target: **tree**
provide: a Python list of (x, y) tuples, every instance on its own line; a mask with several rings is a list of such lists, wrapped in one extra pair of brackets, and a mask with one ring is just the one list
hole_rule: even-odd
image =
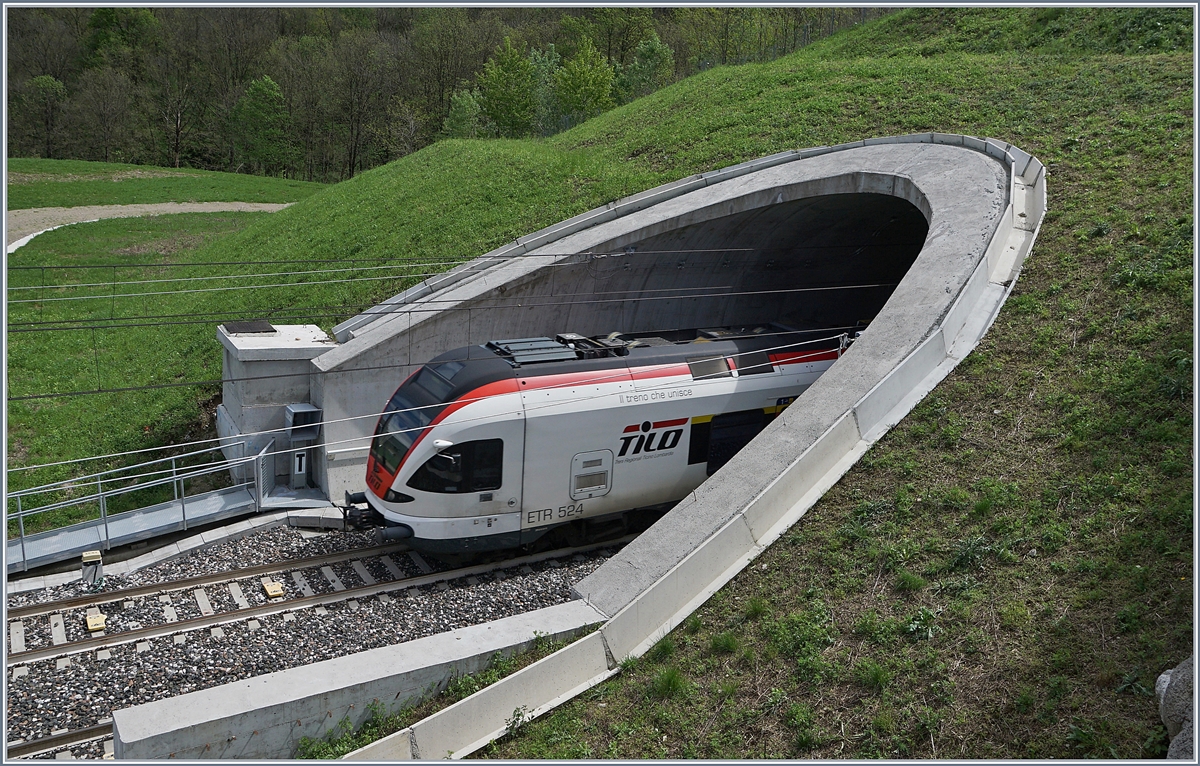
[(374, 128), (374, 136), (383, 152), (384, 161), (391, 161), (415, 152), (421, 146), (422, 118), (415, 106), (399, 96), (393, 96), (385, 112), (384, 117)]
[(413, 98), (430, 118), (432, 126), (440, 125), (449, 112), (451, 98), (460, 88), (461, 83), (474, 78), (500, 40), (500, 27), (491, 16), (469, 14), (465, 8), (429, 8), (418, 11), (411, 33), (402, 46), (401, 66), (406, 76), (403, 86), (407, 95)]
[(670, 47), (661, 41), (656, 33), (651, 32), (649, 37), (638, 44), (631, 64), (622, 70), (618, 85), (624, 101), (632, 100), (652, 92), (666, 85), (672, 78), (675, 66), (673, 53)]
[(30, 97), (40, 117), (41, 137), (44, 148), (43, 158), (53, 158), (57, 136), (59, 120), (67, 94), (66, 89), (62, 82), (50, 75), (40, 75), (31, 81)]
[(561, 120), (562, 112), (555, 90), (555, 75), (560, 67), (560, 57), (552, 42), (543, 50), (531, 50), (529, 57), (534, 68), (535, 78), (535, 88), (536, 114), (534, 122), (534, 129), (537, 135), (546, 137), (562, 129)]
[(597, 44), (601, 53), (610, 64), (626, 65), (639, 42), (653, 33), (652, 9), (648, 8), (628, 8), (603, 7), (590, 9), (587, 14), (591, 21), (591, 31), (587, 36)]
[(234, 122), (238, 127), (239, 147), (254, 168), (265, 174), (275, 174), (288, 167), (292, 152), (288, 138), (288, 115), (283, 95), (278, 85), (269, 77), (265, 75), (251, 82), (233, 111)]
[(331, 99), (326, 86), (332, 76), (328, 40), (308, 35), (295, 39), (286, 37), (278, 41), (268, 55), (267, 69), (279, 85), (288, 111), (293, 144), (299, 148), (303, 177), (307, 180), (327, 180), (332, 162), (332, 148), (330, 139), (332, 134)]
[(448, 138), (476, 138), (483, 135), (485, 120), (477, 91), (464, 89), (455, 92), (451, 98), (449, 112), (443, 124), (443, 134)]
[(197, 48), (202, 32), (202, 11), (170, 9), (165, 13), (162, 45), (148, 63), (148, 79), (153, 107), (158, 124), (163, 130), (167, 160), (175, 167), (180, 167), (185, 153), (191, 150), (191, 139), (198, 126), (202, 124), (208, 108), (209, 84), (206, 71), (202, 68)]
[(109, 66), (126, 74), (135, 84), (144, 81), (147, 75), (148, 58), (154, 53), (159, 43), (162, 30), (159, 20), (148, 9), (118, 8), (97, 8), (88, 19), (86, 36), (83, 42), (89, 67)]
[(201, 60), (210, 74), (213, 86), (209, 101), (210, 114), (205, 147), (213, 164), (222, 164), (231, 171), (236, 168), (235, 159), (239, 130), (235, 115), (236, 108), (249, 82), (258, 72), (258, 63), (277, 35), (271, 23), (273, 15), (268, 9), (246, 8), (210, 8), (204, 15), (205, 25), (202, 29)]
[(29, 76), (49, 75), (64, 83), (72, 83), (79, 70), (80, 58), (79, 40), (64, 15), (65, 9), (42, 8), (38, 9), (22, 9), (12, 8), (8, 10), (9, 18), (7, 49), (9, 82)]
[(134, 87), (127, 75), (110, 67), (98, 69), (88, 69), (81, 75), (78, 90), (73, 100), (73, 108), (77, 121), (87, 138), (87, 144), (97, 158), (107, 162), (114, 159), (114, 154), (121, 154), (120, 159), (127, 160), (121, 151), (128, 143), (131, 123)]
[(533, 64), (523, 50), (513, 46), (511, 39), (506, 37), (491, 59), (485, 64), (483, 73), (478, 78), (481, 108), (502, 137), (524, 137), (530, 135), (537, 115), (536, 84), (536, 72)]
[(332, 49), (332, 82), (333, 120), (343, 141), (343, 178), (351, 178), (361, 169), (366, 156), (367, 145), (382, 97), (382, 87), (385, 79), (384, 62), (379, 39), (376, 33), (362, 29), (348, 29), (339, 35)]
[(572, 124), (577, 124), (614, 106), (612, 95), (614, 76), (613, 69), (607, 64), (589, 40), (585, 38), (580, 45), (578, 53), (555, 73), (555, 91), (560, 105)]

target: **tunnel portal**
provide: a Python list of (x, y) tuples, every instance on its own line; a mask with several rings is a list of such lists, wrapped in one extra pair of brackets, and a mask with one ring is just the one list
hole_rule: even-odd
[[(566, 331), (590, 335), (753, 324), (773, 322), (799, 330), (863, 327), (878, 313), (921, 251), (929, 227), (924, 215), (915, 205), (899, 197), (876, 193), (851, 193), (802, 198), (733, 213), (630, 241), (626, 238), (602, 243), (552, 268), (536, 272), (531, 280), (506, 292), (502, 299), (484, 300), (472, 314), (500, 318), (514, 336), (551, 336)], [(544, 310), (535, 312), (522, 311), (535, 304)]]

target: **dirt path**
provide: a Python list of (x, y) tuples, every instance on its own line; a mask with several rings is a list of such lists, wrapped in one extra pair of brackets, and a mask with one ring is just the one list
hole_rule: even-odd
[(202, 203), (169, 203), (85, 206), (62, 208), (36, 208), (7, 211), (6, 219), (6, 249), (20, 240), (49, 229), (64, 225), (108, 218), (135, 217), (182, 213), (247, 212), (275, 212), (293, 203), (206, 202)]

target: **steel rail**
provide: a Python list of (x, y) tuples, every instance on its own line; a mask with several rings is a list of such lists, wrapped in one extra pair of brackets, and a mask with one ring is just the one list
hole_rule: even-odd
[(336, 603), (356, 598), (364, 598), (385, 592), (422, 586), (561, 557), (605, 547), (625, 544), (637, 536), (628, 535), (617, 539), (538, 553), (507, 560), (356, 587), (334, 592), (278, 601), (272, 603), (135, 630), (6, 655), (7, 667), (150, 639), (304, 608)]
[(17, 758), (34, 755), (66, 746), (80, 744), (94, 740), (113, 736), (113, 723), (109, 722), (26, 741), (6, 743), (6, 758)]
[(93, 593), (73, 598), (9, 608), (6, 615), (9, 621), (71, 609), (95, 605), (147, 595), (242, 579), (273, 572), (306, 568), (353, 559), (385, 555), (390, 552), (409, 549), (407, 544), (400, 542), (390, 544), (292, 560), (286, 560), (239, 569), (220, 572), (113, 591)]

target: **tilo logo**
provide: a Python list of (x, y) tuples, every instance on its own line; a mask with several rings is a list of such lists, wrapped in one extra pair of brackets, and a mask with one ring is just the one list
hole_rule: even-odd
[[(635, 424), (626, 427), (622, 433), (631, 435), (621, 436), (621, 446), (618, 457), (628, 454), (636, 455), (641, 453), (672, 449), (678, 445), (683, 433), (683, 428), (673, 428), (687, 423), (687, 418), (655, 422), (645, 421), (639, 425)], [(672, 429), (663, 431), (658, 429)]]

